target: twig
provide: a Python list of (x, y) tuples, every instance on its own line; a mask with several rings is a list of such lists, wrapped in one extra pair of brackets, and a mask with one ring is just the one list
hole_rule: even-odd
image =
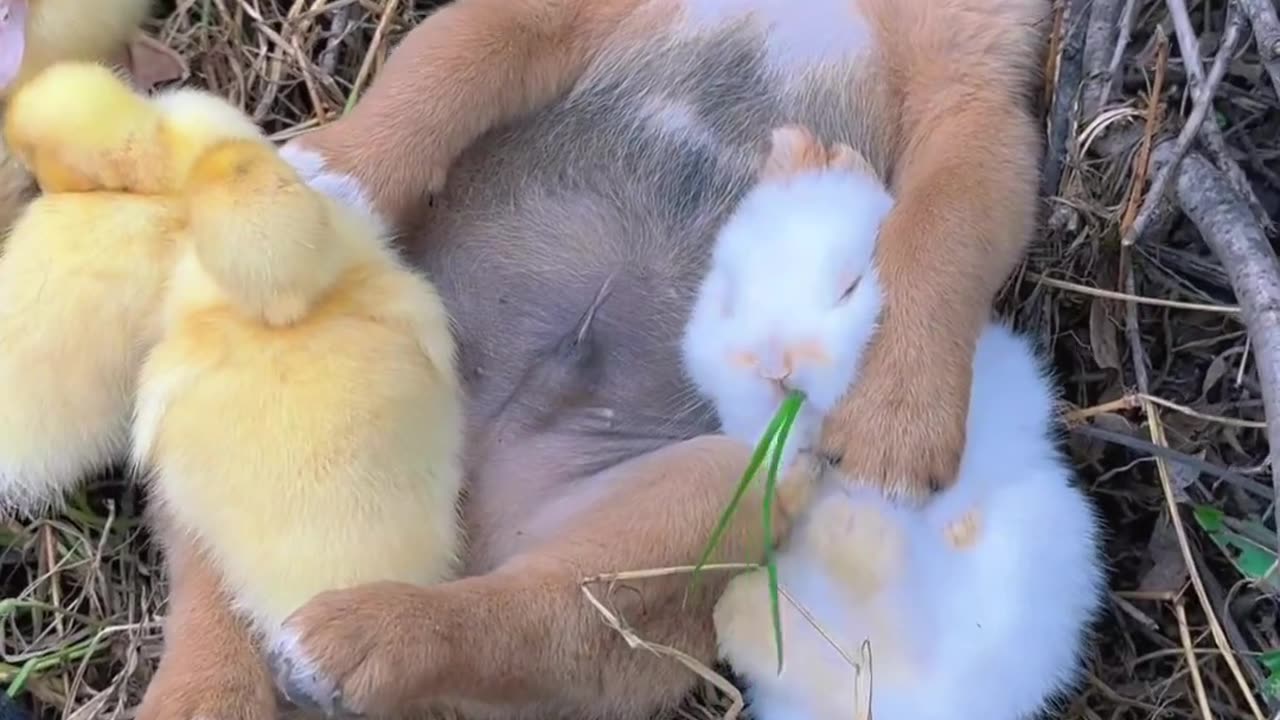
[(1193, 26), (1184, 0), (1165, 0), (1174, 28), (1175, 34), (1186, 74), (1193, 90), (1204, 84), (1204, 73), (1199, 54), (1200, 50), (1198, 37)]
[(1179, 634), (1201, 715), (1204, 720), (1212, 720), (1214, 716), (1210, 708), (1198, 662), (1195, 656), (1187, 620), (1184, 600), (1179, 597), (1174, 606), (1175, 614), (1179, 630)]
[(1084, 83), (1081, 90), (1080, 105), (1081, 117), (1092, 118), (1103, 106), (1103, 97), (1107, 92), (1106, 88), (1112, 83), (1112, 77), (1108, 70), (1115, 45), (1112, 37), (1117, 31), (1117, 20), (1120, 14), (1120, 7), (1117, 0), (1093, 0), (1088, 17), (1088, 28), (1084, 51)]
[(1049, 117), (1049, 137), (1041, 183), (1041, 197), (1052, 197), (1058, 194), (1065, 159), (1069, 154), (1067, 146), (1069, 138), (1073, 135), (1078, 116), (1074, 112), (1083, 77), (1083, 57), (1087, 27), (1087, 10), (1090, 0), (1068, 0), (1063, 21), (1063, 38), (1056, 66), (1057, 70)]
[(347, 108), (352, 107), (356, 101), (362, 94), (363, 89), (372, 71), (373, 62), (378, 49), (382, 47), (382, 41), (393, 18), (398, 16), (400, 0), (390, 0), (383, 10), (382, 16), (377, 24), (367, 52), (361, 63), (347, 101)]
[[(1183, 162), (1174, 185), (1178, 202), (1226, 270), (1242, 310), (1243, 319), (1249, 334), (1260, 382), (1267, 425), (1274, 500), (1280, 503), (1280, 262), (1262, 230), (1219, 172), (1201, 156), (1192, 152)], [(1170, 154), (1167, 144), (1157, 147), (1155, 161), (1162, 164)]]
[(1108, 299), (1133, 302), (1138, 304), (1193, 311), (1238, 315), (1241, 311), (1237, 305), (1217, 305), (1170, 300), (1144, 296), (1130, 295), (1126, 293), (1098, 288), (1049, 277), (1033, 272), (1027, 271), (1023, 276), (1028, 279), (1046, 286), (1080, 294)]
[(1149, 168), (1149, 157), (1154, 144), (1155, 133), (1163, 114), (1162, 99), (1169, 52), (1168, 38), (1162, 30), (1157, 29), (1157, 51), (1154, 76), (1148, 98), (1142, 140), (1134, 161), (1134, 170), (1131, 190), (1120, 225), (1122, 234), (1127, 234), (1135, 220)]
[[(1266, 485), (1233, 471), (1218, 467), (1194, 456), (1163, 446), (1121, 433), (1089, 425), (1076, 425), (1070, 429), (1074, 433), (1109, 442), (1148, 454), (1155, 458), (1176, 463), (1217, 478), (1264, 500), (1271, 500), (1271, 494)], [(1150, 396), (1138, 396), (1145, 399)]]
[[(1173, 154), (1167, 163), (1158, 170), (1137, 216), (1122, 238), (1122, 245), (1129, 246), (1142, 236), (1155, 213), (1155, 208), (1162, 200), (1172, 174), (1199, 132), (1210, 109), (1216, 88), (1225, 74), (1231, 56), (1240, 37), (1241, 26), (1240, 22), (1230, 22), (1222, 38), (1221, 46), (1207, 77), (1197, 88), (1192, 111), (1178, 136)], [(1188, 47), (1181, 47), (1184, 60), (1188, 54)], [(1171, 0), (1170, 5), (1180, 4), (1180, 0)], [(1179, 33), (1180, 45), (1182, 39)]]
[[(1268, 230), (1271, 226), (1271, 220), (1244, 172), (1228, 153), (1223, 135), (1215, 122), (1202, 123), (1200, 132), (1206, 151), (1217, 167), (1226, 174), (1228, 183), (1245, 199), (1256, 218)], [(1175, 32), (1189, 82), (1189, 90), (1194, 96), (1204, 81), (1205, 75), (1199, 54), (1199, 41), (1191, 24), (1184, 0), (1165, 0), (1174, 24)], [(1228, 9), (1228, 26), (1242, 19), (1232, 4)]]
[(1130, 38), (1136, 13), (1136, 0), (1126, 0), (1120, 15), (1118, 32), (1113, 53), (1107, 70), (1106, 81), (1103, 85), (1098, 103), (1099, 108), (1105, 107), (1115, 86)]
[(351, 5), (342, 5), (333, 12), (328, 40), (320, 58), (320, 67), (327, 76), (332, 76), (336, 69), (338, 52), (342, 41), (346, 35), (351, 9)]
[(1280, 98), (1280, 22), (1273, 0), (1235, 0), (1248, 18), (1257, 44), (1259, 55), (1270, 78), (1278, 98)]
[[(641, 648), (675, 660), (713, 685), (731, 699), (731, 705), (722, 720), (735, 720), (745, 706), (745, 702), (740, 691), (728, 680), (688, 654), (671, 647), (650, 642), (642, 638), (628, 627), (624, 620), (607, 608), (592, 592), (587, 585), (603, 580), (606, 576), (584, 579), (581, 583), (580, 588), (590, 604), (595, 608), (609, 627), (621, 635), (625, 642), (633, 649)], [(655, 576), (677, 574), (680, 570), (673, 568), (656, 571), (645, 571), (650, 577)], [(623, 572), (613, 577), (619, 579)], [(687, 570), (692, 572), (691, 565)]]
[[(1195, 560), (1174, 493), (1170, 470), (1165, 459), (1157, 456), (1156, 465), (1162, 491), (1181, 554), (1197, 597), (1208, 621), (1213, 638), (1234, 678), (1248, 703), (1255, 720), (1264, 720), (1264, 716), (1254, 696), (1254, 692), (1244, 677), (1234, 651), (1226, 636), (1205, 588), (1205, 584)], [(1164, 448), (1168, 446), (1163, 424), (1154, 403), (1144, 402), (1144, 408), (1150, 424), (1152, 442)]]

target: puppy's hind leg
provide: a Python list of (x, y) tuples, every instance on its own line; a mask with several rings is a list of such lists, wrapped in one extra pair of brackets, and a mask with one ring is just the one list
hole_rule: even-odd
[(156, 675), (149, 685), (137, 714), (138, 720), (199, 720), (212, 717), (221, 720), (275, 720), (277, 713), (275, 694), (262, 655), (245, 622), (233, 612), (230, 595), (224, 590), (220, 574), (190, 535), (165, 526), (163, 517), (156, 532), (162, 538), (169, 572), (170, 597), (164, 627), (164, 649)]
[[(579, 583), (597, 574), (693, 565), (748, 463), (751, 448), (726, 438), (711, 435), (674, 445), (612, 468), (579, 487), (604, 481), (609, 488), (603, 498), (563, 524), (563, 530), (507, 561), (492, 573), (424, 588), (393, 584), (378, 584), (318, 595), (285, 623), (294, 640), (274, 656), (286, 687), (295, 687), (323, 702), (338, 696), (344, 710), (376, 714), (446, 698), (480, 706), (496, 717), (606, 717), (618, 720), (643, 720), (680, 702), (698, 678), (674, 660), (630, 647), (586, 598)], [(691, 593), (688, 573), (593, 586), (593, 593), (643, 639), (676, 648), (711, 666), (717, 653), (711, 611), (731, 573), (710, 570)], [(760, 492), (754, 491), (745, 498), (713, 562), (757, 562), (763, 556)]]

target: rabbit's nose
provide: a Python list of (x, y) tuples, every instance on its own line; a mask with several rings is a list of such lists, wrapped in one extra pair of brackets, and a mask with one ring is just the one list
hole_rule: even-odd
[(759, 371), (762, 378), (773, 381), (785, 386), (786, 381), (790, 378), (794, 369), (793, 354), (787, 349), (786, 351), (770, 353), (759, 366)]

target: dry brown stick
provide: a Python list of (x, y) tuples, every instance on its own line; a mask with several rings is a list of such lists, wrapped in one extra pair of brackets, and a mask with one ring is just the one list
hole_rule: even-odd
[(1257, 45), (1259, 55), (1270, 78), (1278, 98), (1280, 98), (1280, 18), (1278, 18), (1274, 0), (1236, 0), (1243, 13), (1248, 17)]
[(1178, 598), (1175, 602), (1175, 615), (1179, 629), (1179, 635), (1190, 674), (1198, 706), (1203, 720), (1212, 720), (1214, 716), (1210, 707), (1200, 670), (1198, 661), (1195, 656), (1185, 609), (1185, 602), (1183, 598)]
[(1169, 49), (1168, 39), (1163, 30), (1157, 28), (1157, 51), (1154, 76), (1149, 94), (1142, 140), (1135, 158), (1132, 185), (1120, 225), (1122, 235), (1127, 235), (1136, 217), (1150, 165), (1150, 152), (1154, 145), (1155, 134), (1163, 115), (1162, 101)]
[[(1191, 584), (1208, 622), (1211, 634), (1236, 683), (1244, 695), (1254, 720), (1265, 720), (1251, 687), (1245, 678), (1234, 649), (1224, 630), (1224, 626), (1208, 597), (1204, 577), (1197, 564), (1173, 489), (1172, 472), (1164, 458), (1156, 457), (1157, 472), (1166, 507)], [(1148, 419), (1152, 442), (1163, 447), (1168, 446), (1164, 425), (1154, 404), (1144, 400), (1144, 412)]]
[[(1208, 75), (1197, 89), (1192, 110), (1177, 139), (1175, 149), (1170, 162), (1159, 169), (1155, 175), (1139, 212), (1133, 223), (1123, 234), (1122, 245), (1129, 246), (1142, 237), (1166, 191), (1170, 178), (1201, 128), (1212, 106), (1213, 97), (1217, 86), (1225, 74), (1230, 58), (1241, 35), (1242, 25), (1238, 20), (1229, 23), (1221, 42), (1221, 46)], [(1184, 59), (1188, 56), (1188, 48), (1182, 45), (1181, 49)], [(1170, 5), (1181, 0), (1171, 0)]]
[[(1274, 500), (1280, 504), (1280, 263), (1265, 234), (1241, 199), (1227, 183), (1221, 172), (1197, 153), (1190, 153), (1180, 164), (1174, 184), (1178, 204), (1192, 221), (1227, 273), (1242, 311), (1242, 317), (1251, 339), (1252, 351), (1260, 382), (1267, 425)], [(1173, 159), (1174, 150), (1166, 143), (1157, 147), (1153, 161), (1164, 166)]]

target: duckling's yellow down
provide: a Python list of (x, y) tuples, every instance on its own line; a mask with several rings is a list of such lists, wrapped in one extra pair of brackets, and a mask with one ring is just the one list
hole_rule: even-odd
[[(52, 64), (64, 61), (105, 61), (124, 48), (149, 13), (152, 0), (25, 0), (29, 4), (24, 31), (25, 46), (19, 70), (13, 81), (0, 89), (0, 115), (7, 100), (28, 80)], [(4, 142), (0, 140), (0, 240), (16, 219), (20, 211), (32, 197), (32, 179), (25, 166), (11, 156)]]
[[(39, 511), (58, 503), (79, 479), (127, 456), (128, 432), (137, 374), (146, 350), (158, 339), (163, 289), (176, 261), (177, 231), (185, 222), (186, 207), (174, 192), (196, 154), (220, 138), (252, 137), (266, 144), (257, 127), (242, 113), (214, 97), (195, 90), (178, 90), (148, 102), (106, 68), (87, 63), (57, 64), (33, 79), (13, 97), (4, 132), (23, 158), (33, 158), (40, 184), (57, 189), (35, 198), (20, 215), (0, 256), (0, 399), (0, 510)], [(167, 142), (148, 142), (150, 133), (160, 134)]]
[(384, 579), (426, 584), (452, 576), (460, 548), (457, 501), (461, 483), (462, 418), (453, 339), (445, 309), (433, 286), (402, 263), (368, 219), (351, 213), (308, 188), (274, 151), (259, 144), (230, 142), (210, 152), (193, 168), (188, 196), (191, 212), (189, 241), (170, 285), (163, 335), (141, 372), (134, 435), (134, 462), (149, 470), (151, 491), (171, 520), (200, 538), (227, 579), (237, 601), (259, 630), (270, 634), (297, 607), (318, 592)]

